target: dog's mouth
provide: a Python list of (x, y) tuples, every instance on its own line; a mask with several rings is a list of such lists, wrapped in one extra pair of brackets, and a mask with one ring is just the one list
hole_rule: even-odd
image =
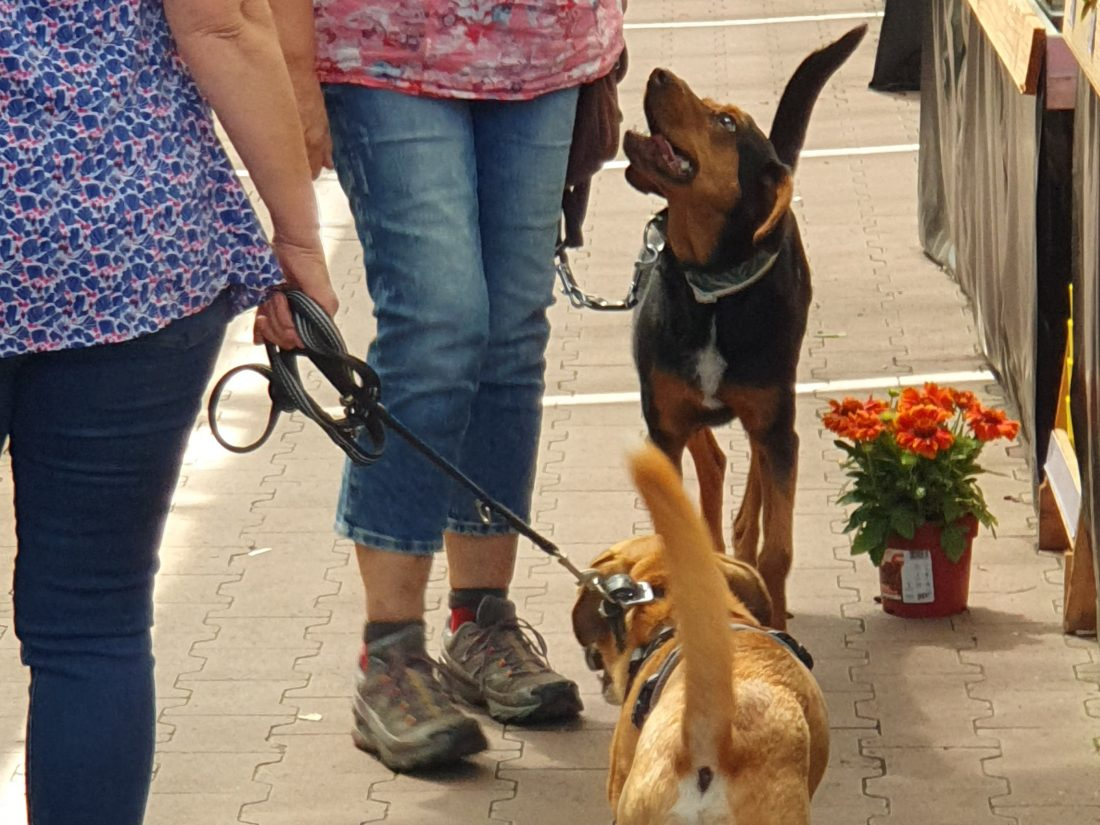
[(688, 153), (668, 140), (663, 134), (656, 132), (649, 136), (633, 131), (628, 131), (624, 139), (624, 151), (631, 163), (640, 165), (659, 174), (673, 183), (682, 184), (690, 183), (697, 171), (697, 163)]

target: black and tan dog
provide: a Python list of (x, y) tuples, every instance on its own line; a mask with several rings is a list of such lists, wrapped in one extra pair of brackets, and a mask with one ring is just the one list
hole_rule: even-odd
[(756, 570), (716, 552), (707, 527), (684, 492), (678, 472), (662, 453), (650, 445), (632, 463), (635, 482), (650, 510), (657, 535), (615, 545), (595, 560), (594, 567), (605, 579), (619, 572), (652, 585), (659, 597), (626, 610), (618, 634), (612, 632), (597, 595), (583, 589), (572, 611), (575, 635), (611, 682), (604, 694), (625, 704), (613, 734), (607, 791), (617, 825), (682, 825), (686, 823), (774, 825), (807, 825), (811, 798), (825, 771), (830, 746), (826, 703), (807, 665), (813, 662), (791, 638), (761, 626), (770, 606)]
[(772, 627), (784, 629), (786, 622), (785, 580), (792, 562), (792, 528), (798, 445), (794, 424), (796, 371), (811, 298), (810, 271), (791, 206), (793, 171), (804, 141), (810, 113), (825, 82), (852, 53), (866, 32), (862, 25), (807, 58), (794, 73), (781, 98), (769, 137), (741, 109), (698, 98), (678, 77), (663, 69), (653, 71), (647, 83), (644, 108), (651, 136), (630, 132), (624, 138), (628, 181), (638, 190), (663, 196), (668, 206), (656, 219), (666, 243), (646, 281), (635, 314), (634, 355), (641, 382), (643, 410), (651, 439), (679, 466), (686, 446), (693, 457), (700, 482), (703, 512), (717, 545), (722, 548), (722, 497), (726, 459), (709, 428), (738, 418), (748, 434), (752, 452), (746, 488), (732, 533), (736, 558), (758, 566), (772, 599)]

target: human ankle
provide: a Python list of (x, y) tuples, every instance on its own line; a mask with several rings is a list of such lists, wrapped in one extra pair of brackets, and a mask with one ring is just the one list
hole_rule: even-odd
[(507, 588), (459, 588), (450, 590), (448, 598), (448, 605), (450, 609), (450, 632), (456, 631), (461, 625), (475, 620), (478, 608), (485, 597), (492, 597), (506, 599), (508, 594)]

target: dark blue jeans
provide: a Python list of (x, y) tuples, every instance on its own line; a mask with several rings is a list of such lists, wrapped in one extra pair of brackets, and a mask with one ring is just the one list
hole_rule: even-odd
[(150, 784), (155, 737), (155, 706), (151, 638), (153, 585), (160, 539), (186, 444), (230, 316), (224, 296), (207, 309), (155, 333), (125, 343), (0, 359), (0, 445), (10, 438), (18, 547), (13, 595), (16, 633), (24, 662), (31, 671), (26, 752), (26, 778), (29, 820), (34, 825), (138, 825), (143, 818)]

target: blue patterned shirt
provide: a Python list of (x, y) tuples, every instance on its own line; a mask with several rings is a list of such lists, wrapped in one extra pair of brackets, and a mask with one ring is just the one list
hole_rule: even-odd
[(210, 112), (176, 53), (159, 0), (0, 0), (0, 357), (123, 341), (151, 332), (206, 307), (226, 289), (237, 311), (258, 304), (282, 277), (258, 221), (213, 128)]

